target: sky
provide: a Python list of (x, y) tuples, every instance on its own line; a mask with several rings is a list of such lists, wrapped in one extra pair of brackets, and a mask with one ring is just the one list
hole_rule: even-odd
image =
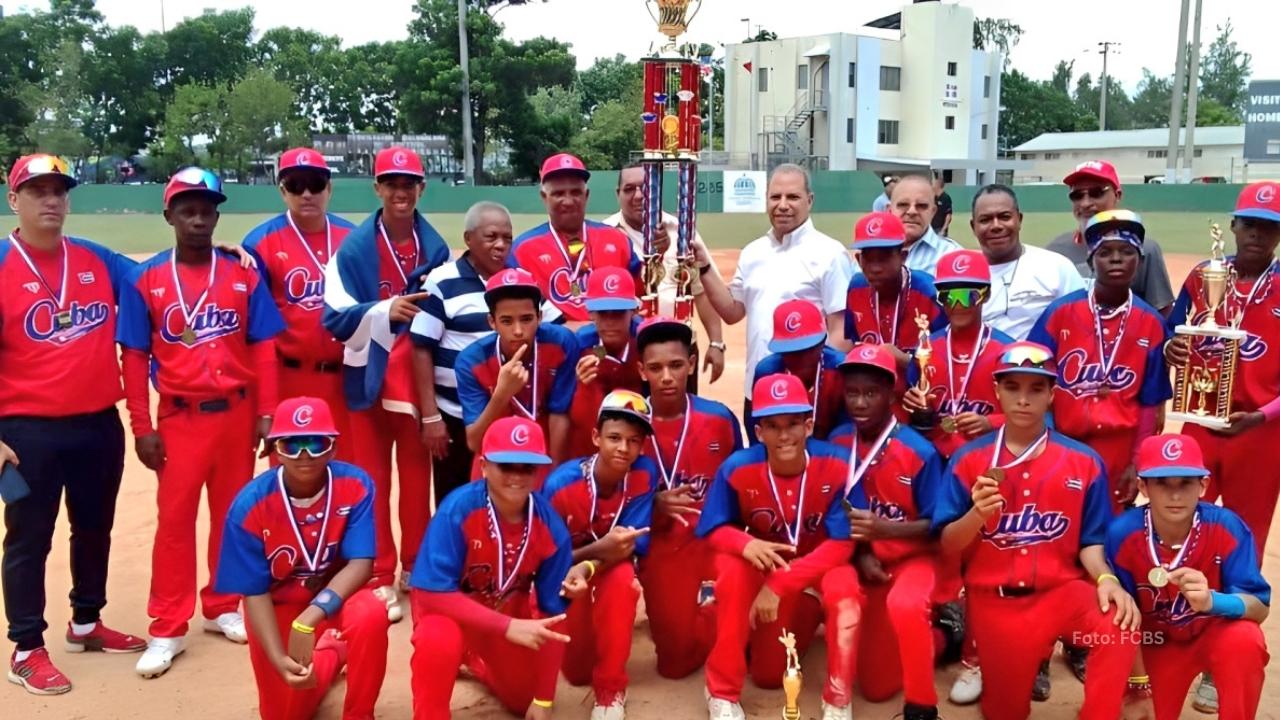
[[(1049, 78), (1058, 60), (1074, 60), (1076, 75), (1089, 71), (1097, 79), (1102, 66), (1097, 44), (1102, 41), (1118, 42), (1108, 61), (1110, 75), (1132, 94), (1146, 66), (1158, 75), (1172, 74), (1181, 0), (963, 0), (979, 17), (1007, 18), (1023, 27), (1024, 35), (1012, 53), (1012, 66), (1037, 79)], [(161, 7), (167, 27), (210, 8), (223, 10), (254, 6), (258, 31), (281, 25), (298, 26), (341, 37), (345, 46), (406, 38), (414, 0), (359, 0), (357, 13), (351, 1), (327, 0), (98, 0), (97, 6), (110, 24), (131, 24), (143, 31), (161, 30)], [(551, 0), (545, 4), (503, 8), (497, 15), (511, 38), (521, 40), (543, 35), (571, 43), (581, 69), (590, 66), (596, 57), (610, 57), (620, 52), (633, 59), (643, 56), (660, 37), (641, 0)], [(901, 0), (707, 0), (690, 25), (689, 40), (717, 45), (739, 41), (747, 36), (747, 17), (753, 33), (758, 25), (784, 37), (834, 31), (855, 32), (866, 22), (900, 10)], [(1215, 27), (1231, 19), (1239, 48), (1251, 54), (1254, 79), (1280, 79), (1280, 53), (1265, 51), (1274, 38), (1275, 5), (1272, 0), (1208, 0), (1203, 3), (1201, 38), (1205, 50), (1216, 35)], [(25, 7), (47, 7), (48, 2), (0, 0), (8, 13)]]

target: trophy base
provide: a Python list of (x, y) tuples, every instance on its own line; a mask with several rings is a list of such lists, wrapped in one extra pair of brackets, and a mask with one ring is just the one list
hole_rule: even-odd
[(1236, 328), (1221, 326), (1212, 327), (1185, 325), (1180, 325), (1175, 328), (1175, 335), (1184, 335), (1220, 338), (1226, 340), (1244, 341), (1247, 337), (1247, 333)]
[(1166, 416), (1167, 420), (1200, 425), (1212, 429), (1221, 430), (1230, 427), (1230, 422), (1224, 419), (1211, 415), (1199, 415), (1195, 413), (1173, 412), (1169, 412)]
[(939, 413), (935, 410), (916, 410), (909, 413), (909, 423), (912, 428), (922, 432), (930, 432), (937, 427), (939, 420)]

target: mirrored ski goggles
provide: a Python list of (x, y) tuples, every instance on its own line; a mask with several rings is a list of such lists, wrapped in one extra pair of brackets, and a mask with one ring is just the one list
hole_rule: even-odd
[(939, 291), (937, 296), (940, 303), (945, 307), (951, 308), (958, 307), (970, 308), (975, 306), (986, 299), (988, 295), (988, 288), (951, 288)]
[(217, 175), (206, 169), (192, 166), (181, 170), (172, 177), (171, 182), (175, 181), (187, 186), (201, 187), (217, 193), (223, 193), (222, 181)]
[(298, 459), (304, 451), (313, 458), (326, 454), (334, 448), (335, 438), (331, 436), (314, 435), (310, 436), (294, 436), (278, 438), (275, 441), (275, 451), (281, 457), (288, 459)]

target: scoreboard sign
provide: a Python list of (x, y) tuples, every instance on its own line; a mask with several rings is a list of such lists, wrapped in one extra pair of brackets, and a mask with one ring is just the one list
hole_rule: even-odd
[(1253, 162), (1280, 162), (1280, 80), (1254, 80), (1249, 85), (1245, 117), (1244, 159)]

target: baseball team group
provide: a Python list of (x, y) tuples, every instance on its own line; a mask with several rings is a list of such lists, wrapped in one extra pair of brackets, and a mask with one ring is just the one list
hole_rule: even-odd
[[(358, 227), (328, 212), (332, 174), (319, 151), (297, 147), (280, 156), (277, 181), (285, 209), (232, 247), (214, 243), (223, 183), (198, 166), (176, 172), (162, 194), (174, 246), (140, 263), (64, 230), (76, 179), (57, 156), (23, 156), (9, 172), (7, 198), (18, 225), (0, 244), (0, 487), (4, 491), (3, 592), (12, 652), (7, 679), (38, 695), (72, 689), (46, 649), (46, 565), (61, 505), (70, 524), (71, 615), (64, 634), (66, 652), (138, 653), (137, 674), (157, 679), (181, 656), (198, 605), (204, 630), (248, 646), (263, 719), (308, 719), (344, 672), (343, 718), (373, 718), (386, 671), (389, 624), (411, 620), (413, 717), (447, 719), (457, 678), (476, 679), (513, 715), (542, 720), (555, 715), (558, 678), (593, 690), (592, 720), (623, 720), (635, 621), (643, 606), (662, 678), (704, 673), (708, 718), (740, 720), (743, 684), (793, 691), (797, 663), (823, 633), (822, 720), (852, 719), (856, 703), (900, 699), (906, 720), (939, 718), (936, 667), (962, 662), (948, 702), (976, 703), (989, 720), (1025, 719), (1050, 692), (1048, 666), (1056, 647), (1084, 688), (1081, 719), (1178, 718), (1190, 692), (1196, 709), (1233, 720), (1256, 717), (1269, 658), (1263, 631), (1271, 591), (1259, 568), (1280, 489), (1280, 468), (1264, 459), (1280, 444), (1280, 183), (1246, 185), (1232, 211), (1228, 287), (1218, 303), (1194, 270), (1175, 295), (1161, 254), (1107, 161), (1082, 162), (1063, 182), (1078, 226), (1043, 248), (1024, 243), (1016, 191), (995, 183), (976, 191), (970, 223), (977, 251), (950, 240), (951, 200), (932, 177), (895, 177), (844, 244), (814, 228), (809, 175), (793, 164), (773, 169), (766, 190), (768, 232), (745, 245), (727, 282), (699, 237), (678, 257), (676, 219), (667, 215), (650, 245), (642, 228), (643, 167), (618, 174), (618, 213), (600, 223), (586, 218), (589, 170), (569, 153), (546, 158), (539, 181), (548, 221), (517, 236), (504, 206), (480, 201), (467, 211), (458, 255), (417, 209), (427, 178), (415, 152), (390, 146), (376, 155), (374, 189), (381, 205)], [(125, 418), (140, 461), (158, 476), (147, 638), (103, 624), (112, 527), (126, 449)], [(1216, 348), (1172, 330), (1209, 319), (1241, 332), (1229, 426), (1164, 433), (1171, 369)], [(714, 383), (726, 366), (723, 324), (747, 323), (742, 412), (697, 394), (700, 373)], [(211, 518), (204, 585), (197, 575), (197, 516), (203, 491)], [(671, 311), (685, 291), (694, 295), (698, 330)]]

